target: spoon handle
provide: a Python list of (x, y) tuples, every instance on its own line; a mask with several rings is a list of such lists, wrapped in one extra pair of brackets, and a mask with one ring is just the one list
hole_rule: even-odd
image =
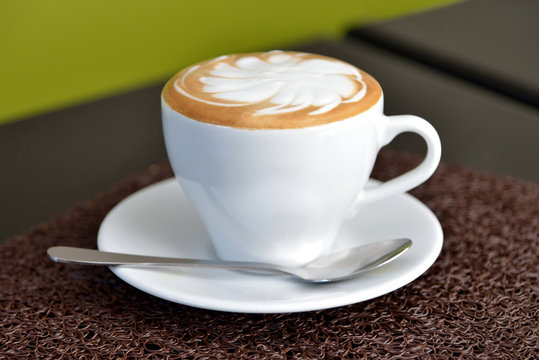
[(48, 249), (47, 253), (52, 260), (56, 262), (85, 265), (106, 266), (113, 266), (148, 267), (186, 267), (197, 268), (195, 267), (240, 270), (255, 270), (266, 271), (289, 274), (288, 272), (273, 265), (269, 265), (262, 263), (213, 260), (176, 258), (159, 257), (116, 253), (76, 247), (56, 246)]

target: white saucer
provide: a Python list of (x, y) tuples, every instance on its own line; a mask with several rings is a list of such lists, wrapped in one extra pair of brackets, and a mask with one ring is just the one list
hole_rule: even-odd
[[(370, 241), (401, 237), (407, 237), (413, 240), (413, 246), (400, 257), (388, 265), (351, 280), (327, 284), (306, 284), (285, 276), (218, 270), (156, 270), (125, 268), (110, 268), (116, 275), (136, 288), (163, 299), (200, 308), (243, 313), (274, 313), (308, 311), (329, 308), (351, 304), (374, 298), (404, 286), (418, 277), (430, 267), (439, 255), (443, 241), (442, 229), (436, 217), (425, 205), (410, 195), (404, 194), (364, 207), (355, 218), (345, 222), (338, 236), (336, 250)], [(122, 201), (104, 219), (98, 234), (98, 249), (106, 251), (174, 257), (216, 258), (208, 234), (175, 179), (168, 179), (141, 190)]]

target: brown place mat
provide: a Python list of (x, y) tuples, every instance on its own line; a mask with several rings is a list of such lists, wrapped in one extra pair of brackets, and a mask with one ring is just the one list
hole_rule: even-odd
[[(325, 357), (376, 358), (413, 357), (532, 358), (537, 356), (538, 340), (538, 271), (539, 185), (491, 176), (455, 165), (441, 164), (433, 179), (411, 192), (435, 212), (443, 226), (445, 237), (444, 248), (438, 260), (423, 276), (403, 288), (373, 300), (334, 309), (302, 313), (270, 315), (237, 314), (203, 310), (168, 302), (137, 290), (118, 279), (106, 268), (80, 267), (57, 264), (47, 258), (45, 249), (56, 244), (95, 247), (98, 227), (105, 214), (119, 201), (140, 188), (171, 175), (169, 165), (154, 165), (145, 173), (130, 178), (91, 200), (80, 204), (63, 214), (0, 245), (0, 358), (137, 358), (141, 357), (238, 358), (320, 358)], [(383, 150), (376, 167), (375, 178), (387, 179), (417, 163), (418, 156)]]

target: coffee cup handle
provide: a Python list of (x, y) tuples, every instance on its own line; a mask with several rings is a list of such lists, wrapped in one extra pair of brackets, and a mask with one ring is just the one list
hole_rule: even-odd
[(413, 132), (418, 134), (423, 137), (427, 145), (427, 153), (425, 158), (422, 163), (415, 168), (388, 181), (364, 190), (357, 200), (353, 212), (355, 213), (359, 207), (385, 198), (405, 192), (419, 185), (425, 181), (433, 174), (439, 163), (441, 155), (441, 145), (439, 136), (433, 126), (425, 120), (417, 116), (411, 115), (407, 115), (387, 116), (383, 115), (382, 124), (379, 133), (379, 143), (383, 146), (392, 141), (398, 134), (406, 132)]

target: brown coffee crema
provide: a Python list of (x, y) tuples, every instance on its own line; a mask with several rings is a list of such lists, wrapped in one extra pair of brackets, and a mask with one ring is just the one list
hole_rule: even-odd
[(195, 64), (181, 71), (168, 81), (162, 92), (163, 99), (175, 111), (197, 121), (236, 128), (257, 129), (286, 129), (301, 128), (329, 123), (349, 118), (371, 108), (382, 97), (382, 89), (376, 80), (368, 74), (349, 64), (339, 60), (324, 56), (306, 53), (283, 51), (228, 55)]

